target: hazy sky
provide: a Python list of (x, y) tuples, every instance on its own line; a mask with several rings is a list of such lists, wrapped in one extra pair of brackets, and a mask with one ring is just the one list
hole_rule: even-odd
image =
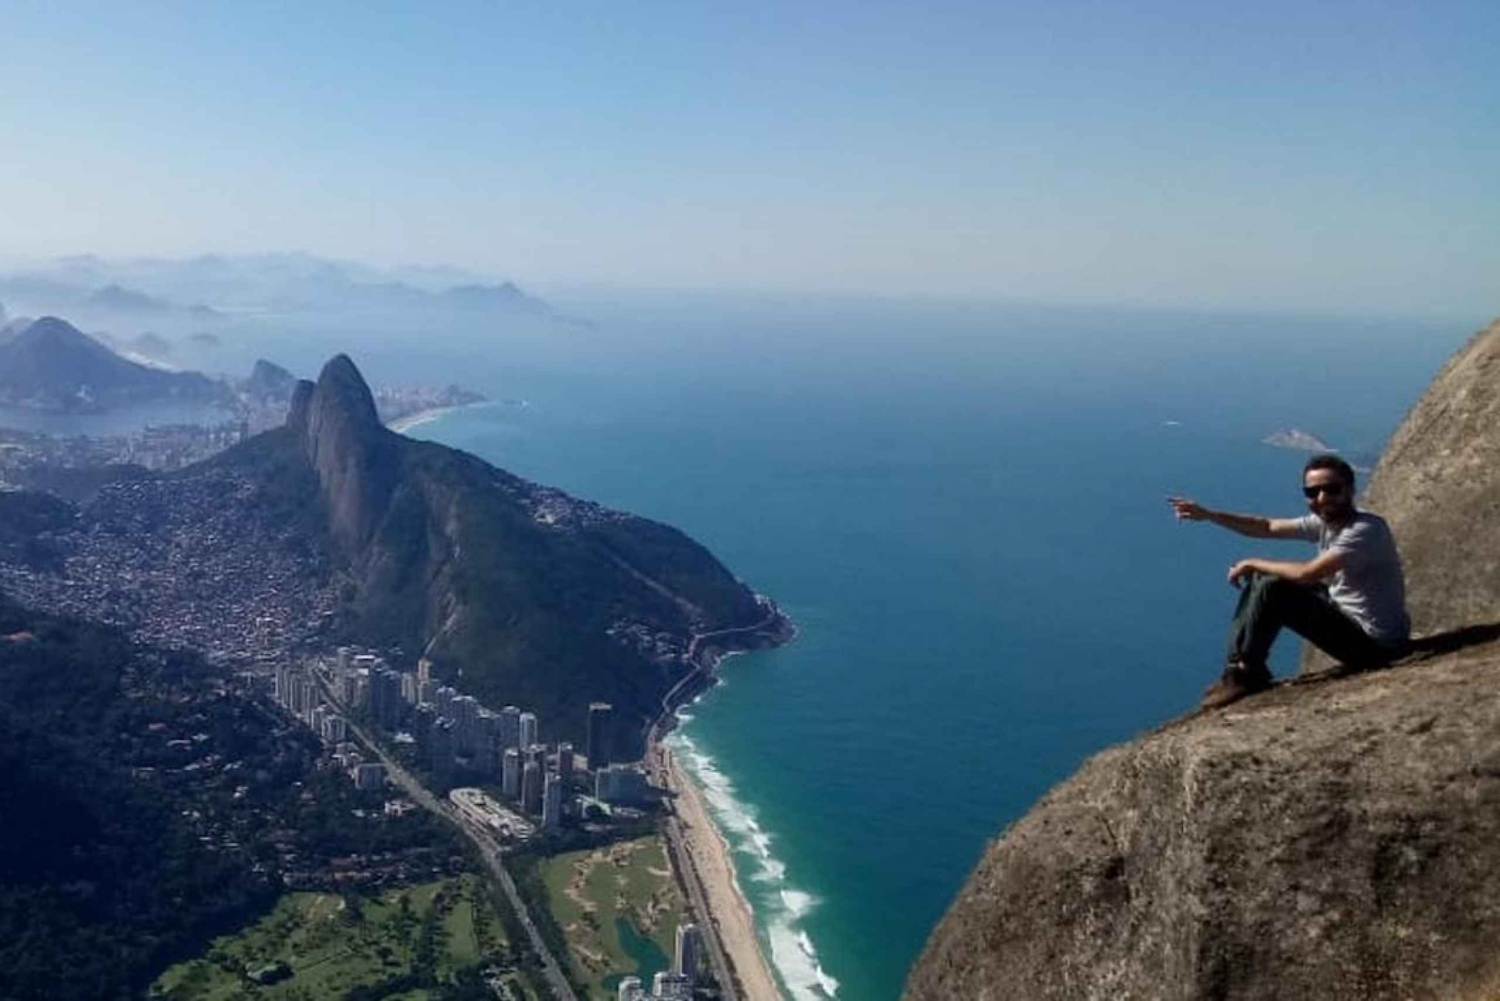
[(690, 3), (11, 3), (0, 3), (0, 257), (297, 249), (382, 263), (451, 263), (479, 268), (539, 288), (578, 285), (909, 292), (1063, 301), (1172, 303), (1500, 314), (1500, 3), (1291, 2), (969, 3), (776, 2)]

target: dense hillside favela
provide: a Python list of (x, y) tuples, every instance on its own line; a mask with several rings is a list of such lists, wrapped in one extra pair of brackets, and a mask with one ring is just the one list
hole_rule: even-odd
[[(244, 426), (189, 465), (124, 463), (96, 441), (19, 436), (7, 451), (29, 457), (0, 498), (0, 750), (7, 773), (3, 814), (37, 819), (0, 831), (0, 980), (5, 998), (386, 998), (749, 997), (742, 972), (720, 944), (678, 812), (671, 756), (654, 746), (675, 707), (709, 684), (722, 653), (783, 642), (791, 630), (771, 599), (755, 594), (685, 534), (513, 476), (459, 451), (406, 438), (386, 427), (376, 398), (348, 356), (333, 357), (313, 383), (265, 361), (240, 385), (143, 367), (54, 317), (16, 328), (1, 346), (29, 367), (5, 370), (6, 404), (42, 412), (113, 408), (188, 393), (217, 404), (285, 405), (283, 421), (260, 434)], [(67, 451), (66, 476), (46, 457)], [(432, 405), (471, 403), (460, 393)]]
[(1309, 656), (1302, 677), (1219, 712), (1191, 716), (1095, 756), (991, 844), (910, 974), (905, 997), (913, 1001), (992, 997), (1174, 1001), (1299, 998), (1357, 1001), (1493, 998), (1500, 990), (1500, 619), (1500, 328), (1500, 321), (1481, 331), (1443, 368), (1391, 440), (1361, 502), (1393, 525), (1406, 569), (1415, 651), (1386, 670), (1345, 677)]

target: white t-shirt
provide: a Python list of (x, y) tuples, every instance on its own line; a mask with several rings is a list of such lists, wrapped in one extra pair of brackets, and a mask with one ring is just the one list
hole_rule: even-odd
[(1320, 554), (1331, 551), (1344, 554), (1343, 568), (1325, 580), (1330, 599), (1372, 638), (1385, 645), (1401, 644), (1409, 638), (1410, 624), (1405, 604), (1404, 575), (1392, 532), (1381, 516), (1357, 511), (1351, 522), (1334, 530), (1313, 513), (1297, 519), (1298, 536), (1317, 543)]

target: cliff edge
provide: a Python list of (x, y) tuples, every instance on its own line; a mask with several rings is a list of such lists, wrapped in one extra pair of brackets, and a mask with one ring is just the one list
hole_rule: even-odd
[(907, 999), (1325, 999), (1487, 998), (1500, 995), (1500, 630), (1500, 326), (1498, 322), (1475, 336), (1443, 369), (1393, 438), (1362, 503), (1390, 519), (1405, 559), (1419, 650), (1390, 669), (1355, 677), (1298, 680), (1215, 713), (1191, 716), (1094, 757), (992, 843), (910, 972)]

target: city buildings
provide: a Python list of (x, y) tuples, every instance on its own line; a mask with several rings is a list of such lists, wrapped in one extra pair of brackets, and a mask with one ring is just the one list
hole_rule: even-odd
[(362, 790), (372, 790), (382, 788), (385, 782), (386, 772), (384, 765), (379, 763), (363, 762), (353, 766), (351, 773), (356, 788)]
[(554, 831), (561, 827), (562, 817), (564, 785), (558, 773), (548, 773), (545, 778), (543, 798), (542, 825), (545, 830)]
[(679, 925), (676, 932), (673, 973), (686, 978), (690, 985), (696, 983), (703, 954), (703, 940), (701, 931), (696, 924), (690, 922)]
[(639, 769), (623, 764), (612, 764), (595, 772), (594, 797), (600, 801), (609, 804), (634, 805), (644, 801), (647, 786), (644, 774)]
[(520, 718), (522, 714), (520, 709), (513, 705), (507, 705), (500, 712), (500, 739), (502, 748), (518, 748), (522, 746), (520, 738)]
[(534, 816), (541, 812), (543, 793), (543, 768), (535, 761), (529, 761), (524, 766), (522, 772), (521, 801), (524, 812)]
[(613, 718), (612, 704), (595, 701), (589, 705), (588, 712), (587, 739), (586, 753), (588, 766), (592, 771), (609, 765), (612, 754)]
[(530, 823), (477, 788), (459, 788), (451, 791), (449, 797), (461, 818), (491, 836), (502, 840), (523, 839), (530, 837), (534, 829)]
[(522, 763), (520, 753), (516, 748), (506, 748), (503, 753), (502, 774), (502, 791), (505, 796), (511, 799), (516, 799), (520, 797), (521, 785)]
[(691, 1001), (692, 993), (692, 985), (688, 978), (666, 971), (660, 971), (653, 977), (652, 998), (657, 999), (670, 999), (670, 1001)]
[(524, 748), (530, 747), (538, 743), (538, 721), (535, 714), (528, 712), (521, 712), (519, 719), (519, 738), (520, 746)]

